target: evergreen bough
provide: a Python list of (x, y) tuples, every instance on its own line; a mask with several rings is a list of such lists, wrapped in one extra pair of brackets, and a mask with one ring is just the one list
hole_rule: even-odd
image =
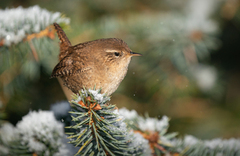
[(125, 117), (125, 123), (126, 121), (128, 127), (136, 133), (142, 135), (144, 139), (148, 140), (149, 148), (150, 151), (151, 149), (151, 155), (156, 156), (168, 155), (172, 155), (179, 152), (177, 150), (173, 148), (174, 146), (172, 140), (176, 137), (177, 133), (167, 133), (169, 125), (169, 119), (167, 116), (163, 116), (162, 119), (152, 118), (147, 115), (145, 117), (138, 115), (136, 111), (134, 110), (129, 111), (125, 108), (120, 108), (119, 113)]
[(51, 12), (36, 5), (28, 8), (24, 8), (20, 7), (16, 8), (2, 10), (0, 9), (0, 67), (0, 90), (6, 102), (13, 95), (16, 90), (21, 91), (26, 85), (30, 81), (35, 81), (39, 78), (41, 70), (45, 72), (50, 75), (53, 68), (57, 61), (57, 57), (59, 49), (55, 37), (55, 28), (51, 25), (55, 22), (59, 23), (61, 27), (66, 28), (71, 21), (59, 12)]
[(193, 136), (189, 135), (186, 135), (184, 139), (176, 141), (175, 144), (174, 148), (178, 150), (179, 151), (181, 155), (186, 156), (229, 156), (239, 156), (240, 154), (240, 140), (238, 139), (233, 138), (229, 139), (222, 139), (218, 138), (210, 140), (202, 140), (198, 139)]
[[(130, 111), (124, 108), (118, 110), (116, 106), (108, 103), (111, 97), (100, 94), (100, 90), (83, 89), (78, 95), (74, 95), (73, 99), (70, 103), (72, 109), (69, 113), (72, 118), (71, 126), (67, 127), (68, 132), (65, 132), (68, 136), (70, 143), (77, 147), (67, 147), (62, 141), (64, 137), (63, 132), (63, 125), (55, 119), (52, 112), (47, 111), (31, 112), (22, 119), (15, 127), (8, 123), (4, 123), (0, 129), (0, 155), (7, 156), (28, 156), (32, 155), (61, 156), (69, 155), (106, 156), (138, 155), (145, 156), (231, 156), (236, 156), (240, 155), (240, 140), (236, 139), (222, 140), (224, 139), (200, 140), (192, 136), (187, 136), (183, 139), (176, 138), (176, 133), (167, 133), (169, 125), (169, 118), (163, 115), (162, 119), (153, 118), (146, 116), (144, 117), (137, 114), (135, 110)], [(58, 107), (62, 113), (67, 107)]]
[(71, 152), (67, 148), (66, 144), (63, 142), (64, 138), (64, 128), (63, 124), (56, 120), (54, 116), (53, 112), (47, 111), (39, 111), (37, 112), (33, 111), (23, 117), (22, 121), (18, 122), (15, 128), (11, 123), (4, 123), (0, 129), (0, 155), (3, 156), (60, 156), (71, 155)]
[(72, 117), (73, 125), (67, 128), (73, 129), (74, 132), (67, 133), (69, 136), (70, 142), (79, 148), (79, 149), (76, 155), (89, 155), (93, 156), (112, 155), (120, 155), (118, 156), (127, 155), (141, 155), (143, 151), (143, 148), (138, 148), (142, 145), (133, 143), (134, 134), (129, 132), (124, 121), (123, 116), (119, 115), (117, 107), (113, 105), (106, 102), (110, 100), (110, 97), (100, 94), (100, 90), (97, 91), (93, 90), (87, 90), (85, 89), (81, 91), (80, 90), (79, 95), (75, 95), (73, 100), (70, 103), (73, 110), (69, 112)]
[(177, 133), (167, 133), (169, 125), (169, 117), (163, 116), (160, 120), (156, 118), (152, 118), (148, 116), (145, 117), (139, 116), (135, 110), (130, 111), (124, 108), (118, 110), (116, 106), (107, 103), (110, 99), (110, 97), (100, 94), (100, 90), (87, 90), (85, 89), (79, 92), (79, 95), (74, 95), (73, 99), (70, 103), (72, 110), (69, 112), (72, 118), (72, 125), (68, 127), (71, 131), (66, 133), (70, 139), (69, 143), (73, 144), (79, 151), (74, 155), (89, 155), (94, 156), (111, 155), (127, 155), (158, 156), (215, 156), (219, 155), (226, 156), (235, 156), (239, 155), (240, 139), (233, 139), (227, 140), (217, 139), (206, 141), (199, 140), (193, 137), (189, 139), (177, 139), (176, 137)]

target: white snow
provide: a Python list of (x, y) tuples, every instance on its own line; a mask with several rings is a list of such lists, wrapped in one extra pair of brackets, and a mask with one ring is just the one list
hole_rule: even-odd
[(186, 7), (186, 14), (188, 15), (188, 19), (186, 22), (186, 29), (191, 30), (189, 31), (200, 30), (207, 33), (215, 32), (218, 28), (217, 29), (217, 25), (212, 19), (211, 21), (210, 17), (215, 10), (216, 10), (218, 6), (222, 1), (223, 0), (190, 0)]
[(130, 139), (132, 141), (130, 145), (130, 147), (134, 147), (136, 151), (143, 151), (142, 154), (144, 156), (151, 156), (151, 151), (148, 140), (147, 140), (144, 138), (143, 137), (140, 133), (136, 133), (130, 132), (128, 135), (129, 138), (127, 139)]
[[(186, 135), (183, 140), (183, 141), (186, 147), (187, 146), (191, 146), (196, 144), (199, 143), (199, 142), (204, 144), (204, 146), (211, 148), (209, 149), (214, 149), (219, 148), (223, 149), (224, 147), (229, 149), (230, 150), (236, 150), (240, 149), (240, 139), (230, 138), (232, 139), (225, 139), (217, 138), (210, 140), (200, 140), (195, 137), (190, 135)], [(219, 154), (221, 154), (220, 152)]]
[(159, 120), (155, 118), (142, 118), (142, 117), (140, 118), (138, 123), (139, 127), (142, 131), (156, 131), (160, 132), (165, 129), (165, 128), (169, 126), (169, 122), (168, 124), (169, 118), (167, 116), (163, 116), (161, 120)]
[(3, 40), (4, 45), (9, 46), (14, 43), (15, 44), (19, 43), (20, 42), (25, 38), (27, 34), (37, 33), (44, 29), (55, 22), (68, 24), (71, 21), (67, 18), (61, 17), (61, 14), (58, 12), (53, 13), (45, 9), (40, 8), (40, 7), (36, 5), (28, 8), (24, 8), (20, 6), (16, 8), (12, 8), (12, 9), (7, 8), (4, 10), (0, 10), (0, 41)]
[[(94, 99), (99, 103), (103, 103), (110, 100), (110, 97), (109, 96), (105, 96), (105, 94), (101, 94), (100, 91), (101, 90), (96, 90), (88, 89), (88, 91), (82, 89), (81, 92), (83, 95), (83, 96), (87, 97), (91, 95), (88, 95), (89, 93), (92, 94)], [(78, 98), (75, 100), (72, 101), (78, 102), (81, 101), (81, 97), (78, 95), (77, 94)]]
[(93, 95), (95, 100), (99, 101), (103, 101), (104, 94), (99, 93), (99, 90), (93, 90), (89, 89), (88, 91)]
[(199, 140), (195, 137), (191, 135), (186, 135), (184, 138), (184, 144), (187, 146), (191, 146), (197, 144)]
[(119, 113), (126, 119), (133, 119), (137, 117), (138, 115), (136, 111), (135, 110), (131, 110), (131, 111), (125, 108), (121, 108), (120, 110), (119, 108)]
[(8, 143), (14, 139), (17, 139), (15, 138), (16, 136), (15, 137), (16, 129), (15, 131), (14, 126), (10, 123), (6, 122), (8, 123), (5, 123), (1, 126), (0, 131), (0, 137), (3, 142), (3, 143), (7, 145)]
[(8, 146), (11, 145), (11, 142), (17, 141), (21, 140), (21, 144), (27, 146), (29, 151), (35, 152), (38, 153), (42, 153), (46, 156), (50, 155), (50, 151), (48, 146), (50, 146), (52, 151), (52, 149), (58, 150), (59, 151), (53, 155), (56, 156), (62, 156), (69, 155), (69, 153), (71, 153), (68, 148), (63, 141), (64, 139), (64, 133), (63, 124), (57, 121), (54, 117), (53, 112), (47, 111), (33, 111), (23, 117), (22, 121), (18, 122), (15, 128), (11, 123), (4, 123), (0, 129), (0, 138), (4, 145), (0, 145), (0, 154), (7, 154), (8, 152)]
[(237, 139), (233, 138), (225, 140), (220, 138), (215, 138), (217, 139), (208, 140), (204, 141), (204, 144), (208, 147), (212, 149), (219, 147), (220, 148), (225, 147), (229, 147), (229, 149), (233, 149), (237, 150), (240, 149), (240, 139)]
[(16, 126), (17, 134), (18, 132), (21, 136), (22, 144), (26, 144), (29, 146), (29, 150), (31, 151), (40, 152), (46, 150), (47, 150), (47, 148), (44, 143), (48, 144), (53, 148), (57, 148), (57, 149), (61, 146), (62, 142), (62, 138), (64, 134), (63, 124), (57, 121), (54, 116), (53, 112), (47, 111), (43, 111), (35, 112), (37, 111), (33, 111), (23, 117), (22, 121), (18, 122)]
[(198, 86), (201, 90), (206, 92), (207, 91), (211, 90), (214, 86), (216, 83), (217, 77), (217, 73), (216, 69), (210, 66), (201, 64), (199, 64), (197, 65), (192, 67), (191, 70), (196, 80), (196, 82)]

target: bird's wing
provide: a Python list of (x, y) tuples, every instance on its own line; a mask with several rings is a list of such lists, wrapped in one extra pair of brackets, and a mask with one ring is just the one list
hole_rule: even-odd
[(73, 70), (74, 66), (73, 65), (73, 59), (72, 61), (71, 57), (66, 57), (64, 58), (57, 64), (53, 70), (51, 77), (52, 79), (52, 77), (67, 76), (71, 76), (69, 75), (73, 74)]
[(51, 77), (51, 78), (55, 77), (70, 76), (75, 74), (78, 73), (91, 69), (91, 67), (90, 66), (86, 66), (83, 62), (85, 61), (82, 59), (80, 59), (76, 57), (74, 57), (70, 55), (71, 56), (68, 56), (64, 58), (57, 64), (53, 70)]

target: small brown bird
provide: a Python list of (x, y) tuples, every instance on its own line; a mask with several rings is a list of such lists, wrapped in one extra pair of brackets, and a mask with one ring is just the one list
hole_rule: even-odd
[(141, 56), (141, 54), (133, 52), (123, 40), (115, 38), (111, 38), (101, 39), (96, 40), (82, 43), (72, 46), (66, 35), (60, 26), (56, 23), (54, 23), (55, 28), (57, 32), (60, 42), (60, 47), (59, 62), (53, 70), (51, 77), (60, 77), (64, 81), (64, 85), (68, 87), (72, 92), (77, 93), (84, 87), (86, 88), (93, 89), (94, 87), (98, 89), (102, 88), (101, 93), (105, 93), (110, 96), (118, 87), (120, 83), (126, 75), (130, 61), (132, 56)]

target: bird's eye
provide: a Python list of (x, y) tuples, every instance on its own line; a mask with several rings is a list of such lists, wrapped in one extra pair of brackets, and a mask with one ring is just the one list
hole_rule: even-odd
[(120, 54), (119, 52), (114, 52), (114, 54), (117, 58)]

